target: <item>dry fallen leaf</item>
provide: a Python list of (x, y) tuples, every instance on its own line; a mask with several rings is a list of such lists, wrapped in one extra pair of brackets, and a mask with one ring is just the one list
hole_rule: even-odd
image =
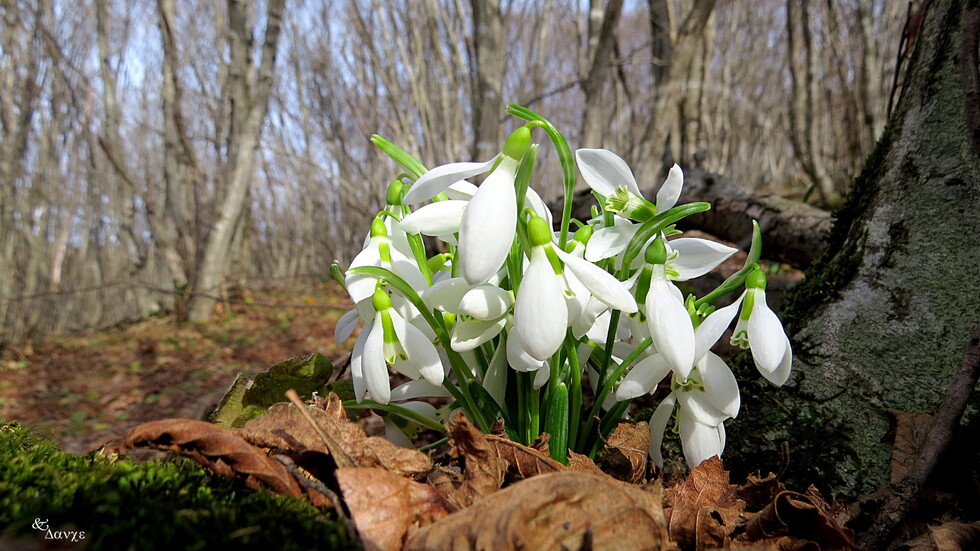
[(566, 469), (563, 465), (549, 457), (546, 445), (539, 449), (528, 447), (501, 436), (487, 435), (487, 439), (497, 455), (506, 462), (508, 472), (519, 480), (542, 474), (560, 471)]
[(650, 430), (647, 422), (640, 422), (636, 423), (620, 423), (606, 441), (605, 467), (608, 472), (617, 479), (634, 484), (639, 484), (645, 480), (650, 442)]
[(358, 531), (366, 551), (399, 551), (406, 536), (413, 527), (424, 526), (449, 514), (450, 506), (432, 486), (407, 479), (381, 468), (342, 468), (336, 470), (336, 477), (354, 524)]
[(838, 525), (826, 512), (826, 506), (818, 496), (801, 494), (796, 492), (783, 491), (766, 507), (750, 519), (746, 525), (745, 536), (751, 541), (781, 536), (788, 536), (812, 542), (820, 549), (857, 549), (853, 532)]
[(432, 551), (474, 549), (482, 550), (601, 549), (659, 550), (673, 548), (668, 541), (666, 523), (659, 495), (611, 479), (575, 472), (556, 472), (524, 480), (485, 498), (414, 533), (406, 542), (405, 549)]
[(484, 434), (461, 413), (457, 413), (445, 424), (451, 447), (451, 454), (463, 458), (465, 466), (465, 475), (461, 484), (448, 494), (444, 494), (450, 503), (459, 508), (466, 507), (481, 497), (495, 492), (502, 486), (507, 468), (507, 463), (502, 459), (488, 440), (488, 436)]
[(671, 539), (686, 548), (709, 549), (728, 546), (732, 532), (744, 519), (745, 503), (736, 494), (736, 488), (729, 484), (729, 473), (723, 469), (721, 461), (716, 455), (693, 469), (686, 480), (668, 489), (666, 493), (668, 502), (672, 505), (667, 511), (669, 522), (669, 532)]
[(145, 423), (132, 428), (122, 437), (121, 448), (146, 447), (172, 452), (188, 457), (218, 474), (230, 477), (242, 476), (250, 487), (258, 488), (264, 485), (277, 493), (294, 496), (302, 495), (300, 486), (283, 464), (270, 457), (263, 451), (253, 446), (231, 431), (203, 421), (184, 419), (167, 419)]
[[(342, 408), (338, 410), (334, 407), (329, 411), (317, 408), (307, 408), (308, 412), (325, 433), (332, 438), (356, 465), (362, 467), (382, 467), (402, 476), (412, 476), (427, 472), (432, 466), (431, 459), (423, 453), (398, 446), (383, 438), (377, 437), (368, 437), (360, 426), (347, 420)], [(273, 405), (264, 415), (250, 421), (241, 429), (236, 429), (242, 437), (258, 446), (287, 450), (299, 453), (305, 450), (329, 454), (328, 446), (293, 404), (281, 403)]]

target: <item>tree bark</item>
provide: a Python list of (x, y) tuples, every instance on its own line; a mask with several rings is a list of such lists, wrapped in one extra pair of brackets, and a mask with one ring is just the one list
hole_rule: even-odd
[(816, 132), (815, 106), (819, 96), (819, 87), (814, 74), (817, 65), (810, 24), (809, 0), (786, 0), (786, 17), (788, 44), (788, 62), (792, 84), (792, 107), (790, 115), (790, 140), (797, 157), (800, 161), (806, 174), (818, 191), (825, 205), (834, 206), (839, 203), (840, 197), (826, 168), (823, 151)]
[(209, 320), (216, 303), (212, 297), (224, 280), (232, 255), (230, 248), (238, 222), (244, 210), (253, 174), (255, 152), (267, 111), (285, 0), (269, 0), (266, 12), (266, 29), (260, 64), (257, 71), (255, 82), (251, 82), (251, 35), (241, 0), (228, 0), (231, 63), (229, 88), (232, 111), (232, 126), (229, 130), (228, 160), (224, 168), (225, 192), (218, 215), (209, 235), (195, 283), (188, 313), (188, 321), (201, 322)]
[[(597, 33), (590, 32), (590, 46), (591, 64), (587, 75), (580, 84), (585, 98), (583, 109), (583, 120), (579, 138), (580, 146), (589, 148), (601, 147), (603, 129), (606, 125), (607, 112), (604, 108), (607, 104), (607, 100), (602, 94), (612, 62), (611, 58), (616, 37), (616, 30), (622, 10), (623, 0), (609, 0), (604, 9), (600, 27)], [(591, 16), (596, 11), (594, 7), (590, 13), (590, 29), (593, 29), (596, 18)], [(594, 0), (594, 3), (602, 0)]]
[(492, 158), (501, 148), (500, 123), (503, 105), (502, 91), (504, 68), (506, 57), (503, 46), (505, 38), (503, 31), (502, 16), (499, 0), (471, 0), (471, 5), (474, 33), (474, 46), (475, 62), (471, 68), (474, 74), (473, 93), (473, 119), (474, 137), (473, 158), (482, 160)]
[(829, 254), (810, 269), (784, 312), (796, 354), (793, 378), (784, 390), (748, 400), (749, 418), (734, 423), (730, 441), (755, 451), (750, 455), (736, 450), (737, 462), (747, 470), (788, 457), (785, 476), (790, 480), (820, 480), (834, 492), (855, 496), (873, 490), (888, 480), (890, 455), (888, 444), (889, 411), (936, 412), (974, 327), (980, 320), (980, 295), (975, 287), (980, 268), (980, 250), (974, 238), (980, 203), (980, 154), (974, 149), (973, 136), (980, 136), (980, 114), (969, 116), (970, 97), (976, 100), (977, 43), (963, 40), (971, 20), (964, 0), (935, 0), (930, 7), (909, 70), (907, 83), (888, 127), (850, 191), (847, 204), (839, 211), (827, 244)]

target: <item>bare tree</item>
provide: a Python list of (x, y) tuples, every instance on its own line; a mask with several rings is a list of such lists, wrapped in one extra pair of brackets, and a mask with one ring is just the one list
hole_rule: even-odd
[(204, 248), (201, 263), (193, 285), (194, 293), (188, 313), (189, 321), (200, 322), (210, 318), (215, 302), (210, 296), (220, 288), (232, 257), (231, 244), (249, 196), (255, 152), (268, 108), (285, 0), (269, 0), (265, 14), (266, 26), (260, 64), (257, 69), (253, 67), (253, 59), (251, 31), (248, 27), (247, 8), (241, 0), (228, 0), (228, 38), (230, 55), (228, 88), (231, 126), (228, 133), (227, 159), (221, 170), (225, 187), (221, 206)]
[(470, 0), (473, 25), (473, 61), (472, 65), (473, 77), (473, 122), (474, 138), (473, 159), (489, 159), (499, 150), (501, 138), (500, 131), (500, 122), (503, 106), (502, 90), (505, 61), (503, 24), (499, 0)]

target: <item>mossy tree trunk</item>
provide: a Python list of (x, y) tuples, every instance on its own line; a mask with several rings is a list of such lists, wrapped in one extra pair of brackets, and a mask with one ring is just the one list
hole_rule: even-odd
[(977, 218), (980, 213), (980, 126), (977, 119), (977, 59), (976, 24), (980, 1), (972, 0), (934, 0), (930, 5), (910, 62), (901, 98), (882, 139), (857, 178), (830, 234), (827, 253), (810, 269), (785, 312), (796, 355), (793, 380), (787, 388), (746, 409), (751, 418), (734, 423), (739, 447), (761, 445), (772, 455), (738, 458), (740, 466), (777, 468), (788, 459), (789, 478), (820, 483), (841, 494), (856, 495), (871, 491), (887, 480), (891, 450), (888, 440), (889, 410), (935, 413), (980, 317), (980, 241)]

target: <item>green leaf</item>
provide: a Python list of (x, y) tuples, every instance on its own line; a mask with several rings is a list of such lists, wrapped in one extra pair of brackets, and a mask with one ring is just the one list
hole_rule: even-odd
[(567, 456), (569, 424), (568, 390), (564, 382), (558, 384), (551, 399), (544, 428), (546, 432), (550, 434), (549, 447), (550, 454), (553, 459), (567, 465)]
[(403, 167), (416, 179), (423, 175), (427, 170), (425, 166), (410, 154), (401, 148), (395, 145), (379, 135), (376, 134), (371, 136), (371, 142), (390, 158)]

